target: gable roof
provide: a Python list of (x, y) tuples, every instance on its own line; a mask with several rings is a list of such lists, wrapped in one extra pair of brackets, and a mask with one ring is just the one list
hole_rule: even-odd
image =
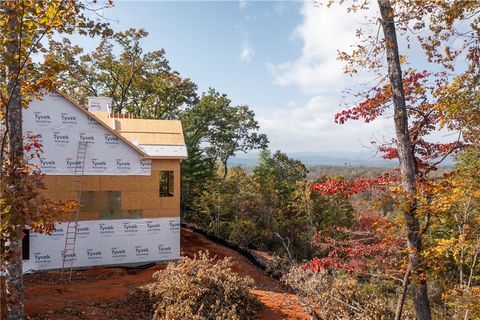
[(110, 118), (106, 112), (90, 112), (103, 122), (128, 140), (133, 141), (139, 144), (158, 145), (185, 145), (182, 126), (180, 121), (176, 120), (163, 120), (141, 119), (119, 118)]
[(187, 157), (185, 144), (181, 122), (176, 120), (129, 119), (127, 118), (111, 118), (107, 112), (91, 112), (87, 110), (66, 94), (61, 92), (56, 92), (83, 112), (92, 118), (110, 132), (147, 159), (184, 159)]

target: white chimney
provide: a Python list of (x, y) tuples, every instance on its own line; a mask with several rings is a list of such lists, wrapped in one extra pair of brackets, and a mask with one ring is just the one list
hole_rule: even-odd
[(93, 112), (104, 112), (109, 114), (111, 113), (112, 99), (113, 98), (105, 97), (88, 97), (88, 111)]

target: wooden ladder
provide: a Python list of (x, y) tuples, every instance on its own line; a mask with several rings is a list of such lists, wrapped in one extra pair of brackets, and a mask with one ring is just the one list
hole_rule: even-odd
[[(62, 260), (61, 280), (71, 281), (73, 265), (74, 265), (76, 240), (77, 235), (78, 219), (80, 210), (82, 186), (82, 180), (84, 173), (86, 154), (88, 142), (83, 141), (79, 141), (77, 152), (76, 161), (74, 165), (75, 169), (72, 186), (72, 195), (71, 199), (76, 199), (78, 206), (73, 213), (73, 218), (67, 222), (67, 227), (65, 233), (65, 243)], [(66, 277), (66, 272), (68, 272), (68, 280)]]

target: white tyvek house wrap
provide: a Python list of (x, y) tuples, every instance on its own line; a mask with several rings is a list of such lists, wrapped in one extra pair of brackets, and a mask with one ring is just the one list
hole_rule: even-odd
[(141, 154), (137, 152), (131, 147), (62, 96), (54, 93), (43, 95), (42, 100), (33, 100), (23, 114), (23, 128), (25, 136), (40, 135), (39, 141), (43, 146), (43, 153), (39, 159), (35, 159), (32, 163), (39, 165), (43, 173), (50, 175), (73, 175), (75, 170), (77, 152), (79, 141), (84, 141), (88, 142), (84, 171), (84, 175), (151, 175), (151, 160), (141, 160)]
[[(148, 262), (179, 259), (180, 243), (180, 218), (170, 218), (139, 219), (125, 220), (108, 220), (80, 221), (77, 230), (77, 236), (75, 254), (73, 267), (83, 267), (101, 265), (110, 265), (131, 263)], [(42, 270), (57, 269), (62, 267), (65, 239), (66, 223), (59, 223), (52, 235), (47, 235), (31, 233), (30, 238), (30, 259), (22, 261), (24, 273)]]
[(139, 144), (138, 147), (150, 156), (156, 156), (165, 157), (172, 156), (182, 158), (187, 158), (188, 154), (187, 155), (187, 150), (185, 145), (157, 145)]

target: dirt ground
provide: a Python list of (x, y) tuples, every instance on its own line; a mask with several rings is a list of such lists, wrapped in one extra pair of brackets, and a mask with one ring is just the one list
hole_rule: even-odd
[[(25, 276), (25, 282), (26, 312), (30, 319), (117, 319), (121, 320), (132, 319), (149, 319), (149, 311), (130, 294), (134, 289), (149, 282), (154, 272), (165, 268), (165, 264), (158, 264), (145, 269), (110, 268), (100, 267), (74, 272), (70, 283), (60, 283), (58, 272), (49, 272)], [(184, 255), (191, 256), (201, 250), (207, 250), (218, 258), (231, 257), (234, 263), (233, 270), (243, 276), (250, 276), (255, 280), (256, 289), (251, 292), (257, 295), (263, 306), (257, 318), (264, 320), (277, 319), (311, 319), (303, 310), (302, 305), (296, 296), (290, 293), (277, 281), (273, 279), (248, 261), (245, 257), (235, 251), (214, 243), (203, 236), (186, 229), (182, 229), (181, 246)]]

